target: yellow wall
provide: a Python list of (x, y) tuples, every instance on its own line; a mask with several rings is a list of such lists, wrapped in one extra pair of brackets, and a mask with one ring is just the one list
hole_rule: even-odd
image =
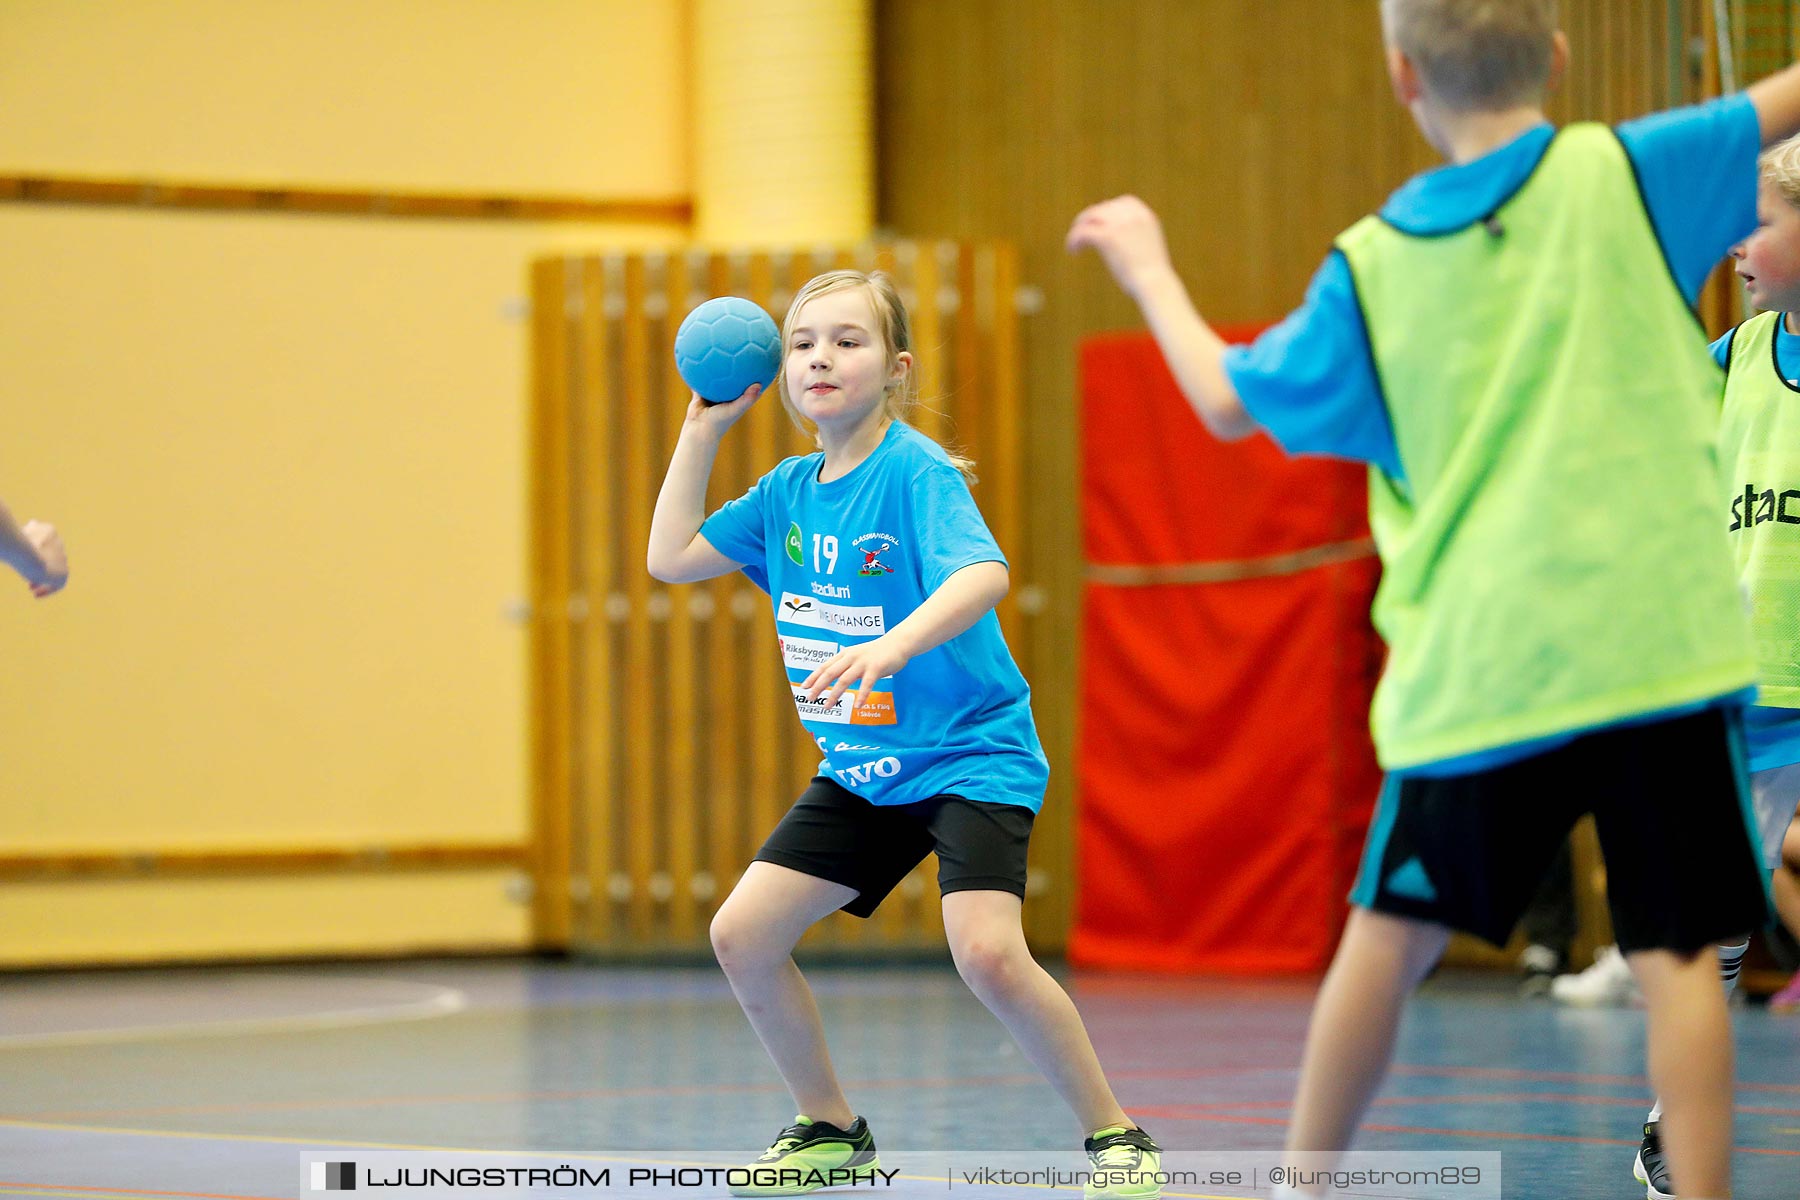
[(668, 196), (689, 188), (685, 0), (8, 0), (0, 4), (0, 165), (41, 171), (326, 184), (377, 188)]
[[(517, 310), (529, 258), (552, 251), (675, 241), (684, 230), (4, 205), (0, 210), (0, 492), (20, 516), (44, 516), (65, 529), (75, 573), (67, 594), (34, 604), (19, 587), (0, 588), (0, 852), (509, 841), (527, 837), (524, 632), (503, 614), (526, 587), (525, 323)], [(0, 0), (0, 172), (659, 199), (688, 193), (684, 6), (627, 0), (277, 2)], [(529, 930), (503, 870), (435, 874), (0, 886), (0, 964), (524, 944)]]
[(179, 958), (252, 958), (279, 955), (357, 955), (518, 949), (523, 939), (517, 905), (501, 902), (509, 882), (505, 871), (473, 870), (413, 875), (273, 879), (268, 881), (183, 879), (77, 886), (61, 883), (10, 885), (0, 891), (0, 921), (29, 931), (29, 942), (8, 940), (0, 967), (65, 963), (159, 962)]

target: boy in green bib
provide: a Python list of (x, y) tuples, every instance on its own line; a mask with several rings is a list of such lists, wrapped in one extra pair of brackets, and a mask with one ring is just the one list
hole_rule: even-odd
[[(1382, 0), (1381, 12), (1394, 93), (1449, 165), (1416, 177), (1338, 239), (1300, 309), (1249, 347), (1228, 350), (1199, 315), (1171, 264), (1155, 214), (1133, 196), (1104, 201), (1076, 217), (1067, 244), (1094, 248), (1143, 312), (1188, 400), (1215, 435), (1235, 439), (1261, 427), (1291, 452), (1325, 453), (1370, 462), (1370, 522), (1385, 569), (1373, 616), (1390, 652), (1370, 718), (1378, 755), (1388, 772), (1341, 944), (1315, 1007), (1286, 1146), (1293, 1153), (1345, 1150), (1388, 1066), (1404, 1001), (1440, 957), (1452, 929), (1503, 943), (1573, 821), (1592, 812), (1607, 861), (1615, 931), (1649, 1005), (1649, 1071), (1664, 1101), (1662, 1135), (1684, 1198), (1730, 1195), (1731, 1037), (1712, 944), (1764, 921), (1768, 907), (1743, 785), (1742, 706), (1753, 694), (1755, 662), (1729, 545), (1720, 535), (1715, 449), (1719, 377), (1691, 308), (1711, 266), (1754, 225), (1755, 158), (1761, 147), (1800, 131), (1800, 67), (1720, 101), (1620, 125), (1550, 126), (1542, 98), (1567, 59), (1552, 0)], [(1682, 870), (1663, 868), (1669, 846), (1682, 847)]]

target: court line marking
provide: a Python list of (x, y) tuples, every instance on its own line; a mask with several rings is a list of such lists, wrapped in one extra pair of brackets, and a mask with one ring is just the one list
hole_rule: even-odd
[[(219, 1133), (195, 1131), (143, 1129), (28, 1121), (0, 1118), (0, 1131), (10, 1128), (51, 1132), (252, 1143), (316, 1147), (322, 1152), (340, 1149), (417, 1152), (447, 1152), (477, 1154), (527, 1154), (555, 1156), (550, 1152), (461, 1149), (447, 1146), (294, 1137), (275, 1135)], [(588, 1158), (593, 1156), (570, 1153), (561, 1156), (569, 1158)]]
[(233, 1036), (245, 1033), (296, 1032), (431, 1019), (462, 1011), (470, 1005), (467, 995), (459, 989), (433, 984), (416, 984), (432, 993), (422, 999), (278, 1017), (225, 1018), (178, 1025), (149, 1025), (37, 1034), (28, 1033), (0, 1034), (0, 1050), (79, 1046), (135, 1041), (168, 1040)]
[[(333, 1097), (220, 1104), (159, 1106), (76, 1110), (28, 1110), (12, 1113), (0, 1112), (0, 1120), (70, 1121), (97, 1117), (104, 1118), (314, 1110), (459, 1103), (498, 1103), (541, 1100), (571, 1100), (660, 1096), (783, 1093), (786, 1087), (775, 1083), (742, 1084), (702, 1083), (536, 1091), (376, 1097)], [(886, 1078), (848, 1081), (844, 1086), (858, 1089), (1038, 1086), (1044, 1078), (1034, 1072), (998, 1075), (945, 1078)], [(1213, 1078), (1270, 1074), (1292, 1076), (1291, 1068), (1243, 1067), (1115, 1072), (1112, 1077), (1183, 1078)]]
[[(691, 1084), (387, 1097), (329, 1097), (236, 1103), (0, 1113), (0, 1121), (74, 1122), (93, 1118), (526, 1102), (699, 1094), (763, 1094), (783, 1091), (781, 1084)], [(1492, 1096), (1387, 1096), (1372, 1101), (1375, 1107), (1440, 1103), (1553, 1102), (1618, 1106), (1641, 1104), (1641, 1097), (1593, 1097), (1562, 1093), (1518, 1093)], [(849, 1081), (846, 1086), (855, 1089), (1033, 1086), (1043, 1082), (1036, 1073), (940, 1078), (887, 1078)], [(1509, 1069), (1411, 1068), (1408, 1073), (1417, 1075), (1499, 1076), (1509, 1079), (1546, 1074), (1557, 1074), (1556, 1081), (1637, 1084), (1635, 1077), (1523, 1072)], [(1144, 1111), (1204, 1112), (1286, 1108), (1292, 1099), (1229, 1100), (1155, 1106)], [(1284, 1068), (1206, 1068), (1187, 1072), (1164, 1069), (1140, 1073), (1156, 1077), (1292, 1074)], [(1800, 1115), (1800, 1110), (1734, 1104), (1734, 1111), (1756, 1115)], [(1738, 1083), (1746, 1091), (1800, 1092), (1800, 1087)]]
[[(1507, 1079), (1542, 1082), (1587, 1082), (1628, 1084), (1649, 1087), (1647, 1076), (1635, 1076), (1541, 1071), (1524, 1069), (1418, 1065), (1395, 1065), (1390, 1073), (1407, 1075)], [(1736, 1080), (1733, 1087), (1742, 1090), (1800, 1094), (1800, 1085), (1751, 1082)]]
[[(1644, 1098), (1633, 1096), (1604, 1096), (1554, 1092), (1514, 1092), (1510, 1093), (1434, 1094), (1378, 1097), (1371, 1102), (1371, 1107), (1400, 1107), (1430, 1105), (1472, 1105), (1477, 1104), (1562, 1103), (1580, 1105), (1646, 1108)], [(1150, 1114), (1164, 1114), (1178, 1117), (1184, 1114), (1227, 1113), (1244, 1110), (1282, 1110), (1292, 1106), (1289, 1100), (1224, 1100), (1187, 1104), (1177, 1103), (1150, 1107), (1134, 1106), (1140, 1111)], [(1740, 1104), (1734, 1104), (1733, 1112), (1755, 1115), (1782, 1116), (1800, 1116), (1800, 1109)]]
[[(620, 1098), (667, 1095), (672, 1096), (729, 1092), (752, 1094), (783, 1091), (780, 1084), (690, 1084), (449, 1095), (313, 1099), (252, 1102), (224, 1105), (186, 1105), (74, 1110), (29, 1111), (0, 1115), (0, 1120), (30, 1119), (60, 1121), (93, 1117), (184, 1115), (255, 1111), (293, 1111), (324, 1108), (356, 1108), (454, 1103), (498, 1103), (515, 1101)], [(1392, 1074), (1429, 1077), (1495, 1078), (1527, 1082), (1582, 1082), (1649, 1087), (1644, 1076), (1532, 1071), (1521, 1069), (1395, 1065)], [(1041, 1075), (1020, 1074), (950, 1078), (858, 1080), (846, 1085), (858, 1088), (919, 1087), (923, 1088), (1025, 1086), (1042, 1083)], [(1171, 1068), (1113, 1071), (1113, 1078), (1167, 1079), (1214, 1078), (1225, 1076), (1292, 1075), (1293, 1069), (1256, 1066), (1182, 1069)], [(1734, 1086), (1741, 1091), (1800, 1094), (1800, 1085), (1768, 1084), (1738, 1080)], [(1216, 1102), (1227, 1107), (1285, 1104), (1281, 1102)], [(0, 1034), (0, 1049), (10, 1040)], [(467, 1002), (460, 992), (458, 1010)]]
[(151, 1190), (81, 1185), (66, 1185), (43, 1183), (29, 1183), (0, 1180), (0, 1194), (55, 1196), (79, 1195), (85, 1197), (167, 1197), (190, 1198), (194, 1200), (286, 1200), (279, 1197), (260, 1197), (221, 1193)]
[[(1361, 1126), (1361, 1130), (1467, 1138), (1487, 1138), (1507, 1140), (1610, 1146), (1639, 1146), (1639, 1140), (1582, 1137), (1515, 1131), (1472, 1129), (1452, 1129), (1417, 1126), (1367, 1123)], [(1151, 1108), (1138, 1107), (1137, 1112), (1166, 1119), (1273, 1126), (1288, 1125), (1286, 1118), (1265, 1117), (1216, 1113), (1163, 1113)], [(1800, 1157), (1800, 1150), (1742, 1146), (1733, 1146), (1731, 1152), (1786, 1157)]]

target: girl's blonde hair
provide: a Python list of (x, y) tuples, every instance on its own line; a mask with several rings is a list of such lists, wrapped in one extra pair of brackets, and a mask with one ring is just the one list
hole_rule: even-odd
[[(870, 272), (843, 269), (824, 272), (807, 281), (796, 294), (782, 322), (783, 365), (777, 381), (781, 402), (791, 421), (818, 446), (817, 428), (801, 414), (787, 388), (786, 355), (793, 339), (798, 313), (812, 298), (860, 287), (867, 294), (877, 327), (873, 332), (882, 341), (887, 366), (891, 373), (901, 353), (911, 353), (910, 325), (906, 309), (890, 276), (879, 270)], [(908, 369), (887, 382), (882, 406), (888, 419), (903, 422), (919, 401), (915, 370)], [(951, 462), (971, 482), (975, 482), (974, 461), (946, 447)]]
[(1766, 182), (1790, 205), (1800, 209), (1800, 136), (1795, 136), (1778, 143), (1763, 153), (1759, 161), (1761, 179)]

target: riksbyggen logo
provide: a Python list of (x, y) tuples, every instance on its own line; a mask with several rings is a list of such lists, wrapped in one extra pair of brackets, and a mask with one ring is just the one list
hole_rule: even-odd
[(783, 591), (777, 609), (778, 620), (806, 626), (873, 637), (885, 633), (884, 610), (881, 606), (854, 606), (825, 604), (816, 599)]
[(897, 719), (893, 694), (889, 692), (871, 692), (863, 705), (854, 707), (855, 691), (847, 691), (839, 696), (835, 704), (825, 705), (823, 696), (814, 700), (808, 700), (805, 693), (796, 688), (792, 692), (799, 716), (806, 721), (844, 725), (893, 725)]
[(822, 665), (838, 654), (842, 648), (839, 643), (794, 637), (780, 634), (778, 638), (781, 648), (784, 665), (790, 668), (811, 671)]

